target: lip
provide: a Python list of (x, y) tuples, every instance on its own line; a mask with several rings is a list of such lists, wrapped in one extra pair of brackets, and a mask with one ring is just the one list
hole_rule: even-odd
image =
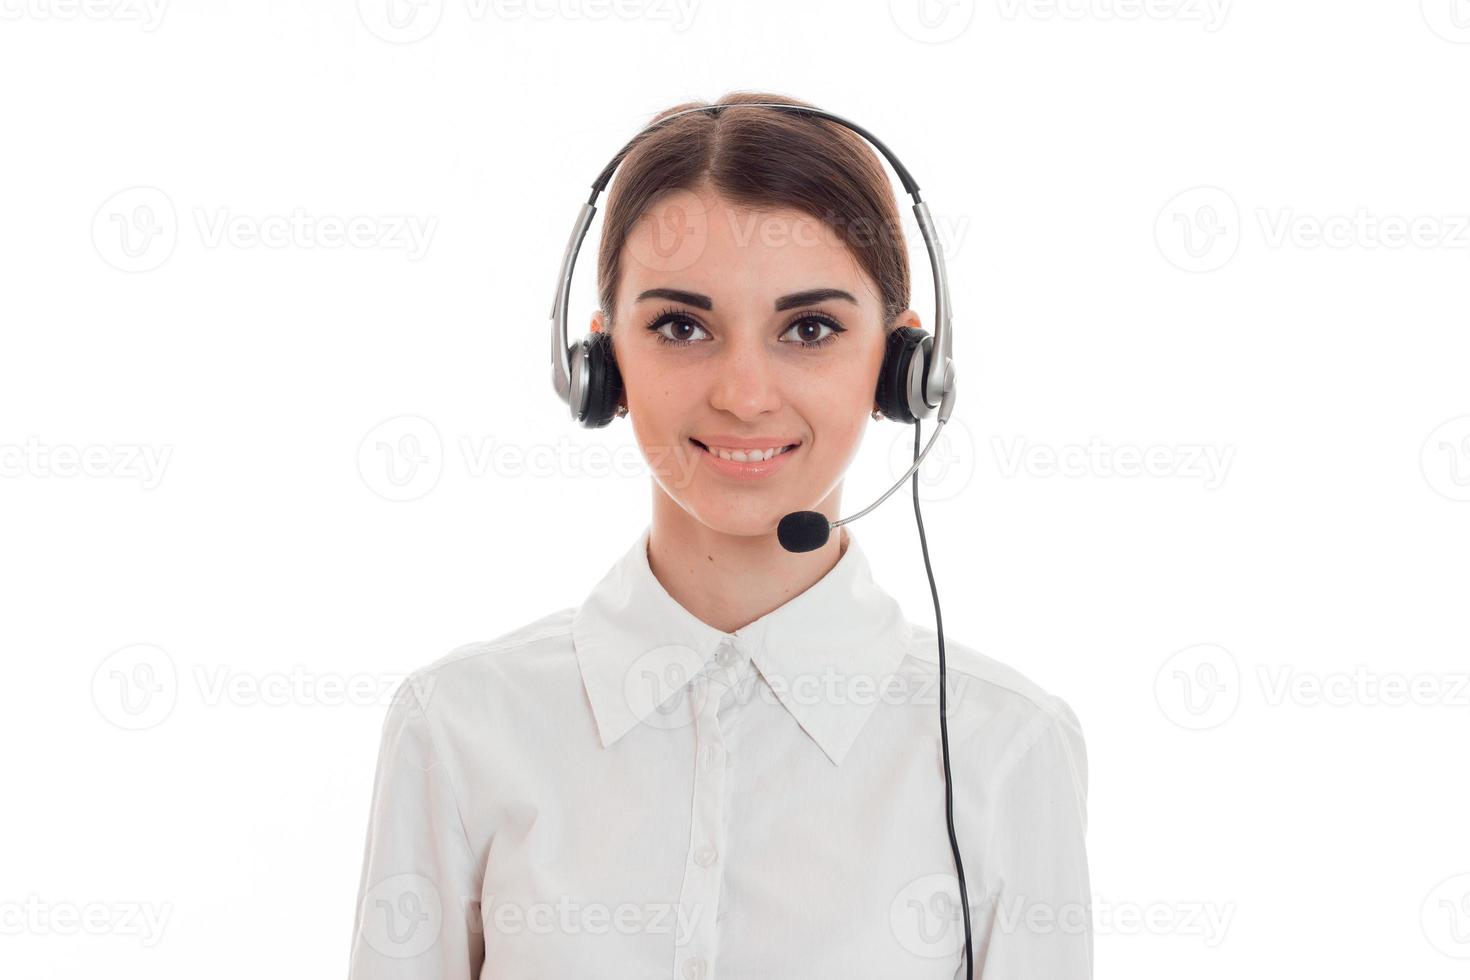
[[(712, 471), (737, 480), (757, 480), (767, 478), (782, 469), (804, 446), (799, 442), (795, 442), (795, 448), (779, 454), (768, 460), (744, 463), (723, 459), (708, 450), (691, 438), (690, 443), (698, 452), (698, 457), (702, 465), (708, 466)], [(753, 442), (749, 439), (741, 440), (727, 439), (722, 442), (715, 442), (711, 441), (722, 448), (739, 449), (769, 448), (774, 445), (791, 445), (793, 441), (775, 441)]]

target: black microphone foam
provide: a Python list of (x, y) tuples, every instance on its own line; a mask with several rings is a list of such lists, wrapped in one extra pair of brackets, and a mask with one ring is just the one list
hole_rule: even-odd
[(807, 552), (822, 547), (829, 539), (831, 527), (828, 518), (822, 513), (810, 511), (801, 511), (787, 514), (780, 521), (778, 527), (778, 538), (782, 546), (789, 552)]

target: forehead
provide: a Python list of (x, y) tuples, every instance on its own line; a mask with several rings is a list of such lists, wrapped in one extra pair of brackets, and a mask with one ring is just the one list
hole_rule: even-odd
[(644, 289), (660, 286), (699, 291), (716, 299), (716, 309), (747, 304), (770, 311), (770, 298), (809, 288), (827, 287), (847, 289), (865, 306), (878, 304), (877, 291), (854, 255), (831, 226), (811, 214), (795, 209), (742, 207), (706, 188), (673, 191), (656, 198), (646, 207), (630, 231), (623, 252), (624, 299), (629, 302)]

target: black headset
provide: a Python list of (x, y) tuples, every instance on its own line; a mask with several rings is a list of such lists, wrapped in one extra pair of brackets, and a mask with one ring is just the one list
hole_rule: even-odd
[[(857, 133), (884, 155), (913, 199), (916, 218), (926, 245), (935, 282), (936, 311), (934, 336), (919, 328), (899, 327), (889, 333), (875, 389), (875, 407), (884, 417), (915, 426), (914, 459), (911, 469), (874, 503), (855, 514), (834, 522), (815, 511), (795, 512), (782, 520), (778, 535), (787, 551), (807, 551), (825, 544), (831, 529), (868, 514), (912, 475), (915, 512), (922, 551), (935, 608), (939, 663), (939, 700), (947, 827), (957, 874), (964, 930), (966, 977), (974, 975), (970, 913), (965, 876), (953, 820), (953, 800), (947, 729), (946, 665), (942, 619), (919, 506), (917, 471), (950, 417), (956, 390), (947, 273), (927, 205), (921, 200), (918, 185), (897, 157), (867, 130), (839, 116), (810, 106), (781, 103), (711, 104), (683, 110), (656, 120), (633, 137), (600, 173), (580, 211), (562, 261), (551, 317), (552, 384), (576, 421), (586, 428), (600, 428), (627, 412), (621, 407), (624, 391), (609, 331), (589, 332), (577, 346), (569, 345), (567, 311), (576, 256), (596, 211), (596, 201), (623, 159), (645, 134), (671, 120), (698, 111), (717, 117), (722, 110), (759, 107), (827, 120)], [(921, 452), (919, 422), (937, 410), (936, 430)]]

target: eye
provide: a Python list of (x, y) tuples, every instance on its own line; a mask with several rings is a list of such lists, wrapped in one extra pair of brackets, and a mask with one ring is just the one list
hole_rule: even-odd
[(678, 310), (661, 310), (649, 324), (648, 328), (660, 342), (677, 346), (684, 346), (703, 338), (696, 336), (696, 332), (707, 338), (709, 333), (690, 315)]
[(796, 332), (795, 342), (804, 348), (817, 348), (835, 341), (837, 335), (845, 331), (843, 327), (830, 317), (816, 312), (804, 312), (795, 319), (782, 336)]

